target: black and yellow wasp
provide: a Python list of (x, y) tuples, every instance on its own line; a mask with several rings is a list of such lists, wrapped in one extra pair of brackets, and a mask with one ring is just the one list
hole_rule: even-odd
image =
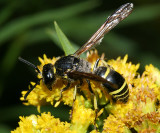
[(41, 79), (49, 90), (52, 90), (52, 87), (55, 82), (56, 78), (59, 77), (67, 81), (67, 83), (66, 87), (61, 90), (61, 95), (62, 97), (62, 92), (69, 88), (72, 82), (76, 80), (80, 80), (80, 84), (85, 79), (87, 82), (89, 87), (90, 85), (90, 80), (92, 80), (100, 82), (104, 88), (112, 97), (114, 101), (118, 100), (124, 103), (126, 103), (128, 99), (129, 95), (129, 90), (125, 80), (122, 75), (117, 72), (108, 65), (109, 66), (98, 66), (99, 62), (100, 59), (97, 60), (92, 71), (90, 63), (84, 59), (80, 59), (80, 55), (85, 52), (96, 46), (96, 44), (99, 44), (103, 38), (105, 33), (109, 32), (111, 29), (115, 27), (118, 23), (124, 19), (131, 13), (133, 8), (133, 4), (131, 3), (127, 3), (118, 8), (113, 14), (109, 16), (105, 22), (98, 30), (81, 48), (77, 50), (74, 54), (62, 57), (55, 62), (55, 64), (53, 64), (49, 63), (44, 65), (43, 68), (42, 72), (33, 64), (19, 57), (19, 60), (33, 67), (36, 71), (42, 75), (42, 78), (38, 80), (38, 82), (28, 90), (24, 97), (25, 101), (29, 94), (36, 86), (36, 85), (40, 83)]

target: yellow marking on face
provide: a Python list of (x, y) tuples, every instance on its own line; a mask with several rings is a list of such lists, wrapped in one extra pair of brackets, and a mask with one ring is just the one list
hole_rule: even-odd
[(120, 97), (124, 95), (128, 92), (128, 87), (125, 92), (121, 94), (117, 95), (114, 95), (115, 99), (117, 97)]
[(123, 90), (123, 89), (126, 85), (126, 80), (121, 87), (120, 89), (119, 87), (119, 89), (109, 93), (111, 95), (116, 94)]
[(103, 78), (106, 78), (108, 75), (110, 71), (110, 68), (108, 66), (107, 70), (104, 75)]

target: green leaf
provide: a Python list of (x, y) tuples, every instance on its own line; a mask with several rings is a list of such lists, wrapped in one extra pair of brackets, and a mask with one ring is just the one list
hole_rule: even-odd
[(36, 25), (38, 25), (50, 22), (56, 19), (62, 19), (63, 17), (63, 20), (71, 17), (76, 16), (76, 15), (94, 8), (98, 5), (96, 1), (86, 1), (88, 2), (83, 2), (69, 6), (52, 10), (50, 10), (42, 12), (32, 15), (17, 19), (12, 21), (5, 26), (1, 28), (0, 33), (0, 45), (4, 42), (15, 36), (20, 34), (27, 29), (28, 29)]
[(73, 50), (74, 52), (75, 50), (72, 45), (71, 45), (69, 41), (65, 35), (59, 27), (57, 23), (55, 21), (54, 23), (56, 31), (57, 34), (63, 49), (65, 53), (65, 55), (73, 54)]
[[(58, 37), (56, 33), (53, 29), (47, 29), (46, 32), (49, 36), (52, 41), (60, 48), (63, 50), (63, 48), (59, 41)], [(80, 47), (78, 45), (70, 41), (74, 49), (78, 49)]]

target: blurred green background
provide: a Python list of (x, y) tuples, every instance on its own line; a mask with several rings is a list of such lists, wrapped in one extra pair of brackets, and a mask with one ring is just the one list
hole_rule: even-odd
[[(129, 55), (129, 60), (136, 64), (141, 63), (140, 72), (144, 71), (144, 66), (151, 63), (160, 69), (160, 56), (159, 52), (160, 46), (160, 0), (111, 0), (80, 0), (75, 1), (73, 0), (64, 1), (56, 0), (46, 0), (48, 1), (40, 0), (39, 1), (33, 0), (0, 0), (0, 76), (0, 132), (4, 133), (14, 129), (18, 126), (19, 116), (26, 116), (37, 112), (36, 107), (25, 107), (19, 99), (21, 96), (21, 91), (27, 89), (30, 81), (36, 81), (36, 74), (33, 69), (25, 65), (17, 60), (18, 56), (20, 56), (32, 62), (37, 65), (40, 65), (37, 58), (45, 53), (48, 57), (59, 56), (63, 55), (65, 53), (59, 47), (57, 38), (53, 24), (55, 20), (72, 43), (76, 44), (78, 47), (84, 44), (91, 36), (104, 22), (110, 13), (123, 4), (129, 2), (134, 2), (134, 9), (131, 15), (117, 26), (110, 32), (106, 35), (98, 49), (100, 54), (104, 52), (107, 58), (107, 59), (116, 58), (119, 56)], [(63, 113), (61, 107), (55, 110), (53, 107), (44, 107), (41, 111), (46, 111), (50, 110), (55, 117), (61, 117), (62, 120), (68, 120), (68, 109)]]

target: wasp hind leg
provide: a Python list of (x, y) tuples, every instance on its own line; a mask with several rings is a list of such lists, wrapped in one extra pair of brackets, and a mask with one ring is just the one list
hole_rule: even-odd
[(88, 79), (86, 79), (89, 89), (92, 94), (94, 98), (94, 104), (95, 114), (94, 125), (94, 129), (96, 129), (97, 131), (96, 121), (98, 117), (98, 112), (97, 99), (95, 94), (92, 89), (90, 82)]
[(81, 79), (79, 79), (80, 84), (79, 82), (79, 84), (75, 86), (73, 94), (73, 102), (70, 116), (70, 120), (72, 120), (73, 111), (74, 107), (75, 99), (76, 101), (77, 88), (78, 87), (82, 86), (83, 82), (83, 80)]
[(75, 86), (73, 94), (73, 102), (71, 112), (70, 116), (70, 120), (72, 120), (73, 113), (75, 100), (76, 100), (77, 88), (77, 86)]

